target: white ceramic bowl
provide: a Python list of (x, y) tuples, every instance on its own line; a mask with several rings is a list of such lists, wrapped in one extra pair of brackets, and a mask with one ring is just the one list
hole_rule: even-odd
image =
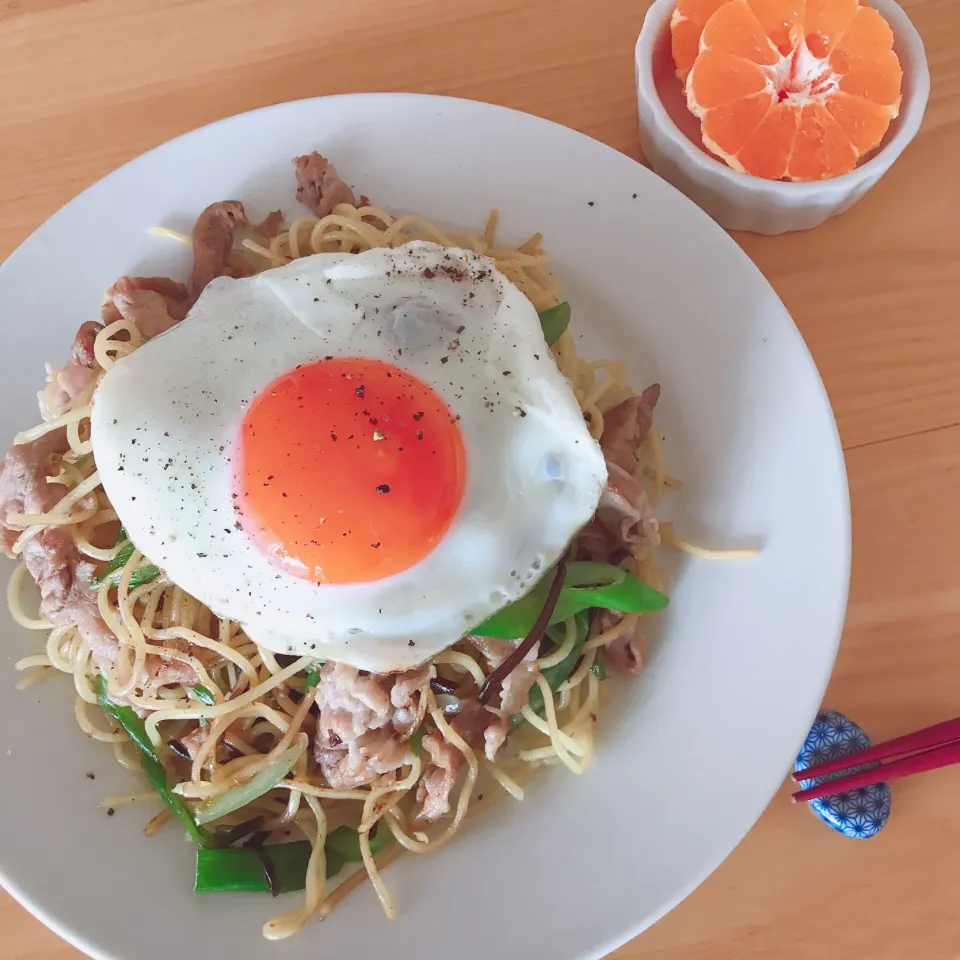
[(688, 537), (706, 545), (761, 545), (759, 558), (728, 563), (664, 555), (675, 567), (669, 608), (651, 624), (649, 665), (634, 683), (610, 678), (594, 762), (582, 778), (555, 768), (531, 779), (524, 803), (505, 800), (433, 856), (407, 856), (385, 872), (399, 915), (389, 924), (367, 886), (288, 942), (268, 943), (258, 933), (264, 920), (299, 901), (251, 894), (193, 895), (193, 848), (175, 828), (148, 839), (141, 828), (158, 807), (126, 806), (109, 818), (96, 802), (139, 781), (76, 727), (71, 679), (60, 675), (19, 694), (12, 662), (42, 649), (44, 638), (0, 616), (0, 779), (0, 882), (63, 936), (100, 960), (169, 960), (172, 949), (213, 960), (289, 960), (303, 956), (382, 957), (407, 960), (454, 952), (459, 960), (583, 960), (600, 956), (653, 922), (691, 891), (739, 842), (781, 783), (809, 729), (830, 673), (843, 619), (849, 568), (849, 508), (842, 453), (825, 391), (797, 329), (769, 284), (730, 238), (681, 194), (632, 159), (567, 128), (489, 104), (414, 95), (357, 95), (280, 104), (196, 130), (133, 161), (85, 191), (36, 232), (0, 269), (0, 311), (11, 319), (1, 333), (9, 362), (0, 385), (0, 441), (35, 421), (44, 360), (62, 362), (79, 322), (97, 316), (104, 289), (125, 271), (182, 277), (189, 269), (189, 250), (146, 231), (155, 224), (186, 230), (204, 205), (227, 196), (242, 199), (253, 220), (282, 205), (289, 220), (297, 213), (291, 157), (313, 149), (325, 150), (357, 189), (385, 206), (481, 229), (492, 206), (501, 209), (500, 236), (517, 243), (539, 229), (573, 311), (572, 331), (585, 355), (623, 358), (632, 383), (664, 385), (656, 416), (670, 469), (685, 480), (682, 493), (670, 497), (673, 518)]
[(644, 154), (654, 171), (687, 195), (724, 228), (772, 235), (809, 229), (850, 208), (878, 182), (916, 135), (923, 117), (930, 92), (930, 78), (922, 39), (902, 8), (893, 0), (869, 0), (893, 28), (895, 49), (904, 72), (900, 115), (893, 121), (879, 149), (850, 173), (826, 181), (797, 183), (766, 180), (738, 173), (700, 146), (700, 123), (687, 109), (681, 82), (676, 77), (670, 46), (670, 19), (677, 0), (656, 0), (648, 10), (636, 45), (635, 59), (641, 139)]

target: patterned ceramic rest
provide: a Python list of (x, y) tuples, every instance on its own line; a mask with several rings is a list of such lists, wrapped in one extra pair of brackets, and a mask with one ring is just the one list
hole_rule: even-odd
[[(830, 826), (847, 837), (868, 838), (879, 832), (886, 823), (890, 813), (891, 795), (889, 783), (883, 782), (812, 800), (808, 803), (815, 813)], [(799, 772), (828, 760), (857, 752), (871, 746), (869, 738), (857, 724), (842, 714), (834, 711), (822, 711), (817, 717), (794, 765), (794, 769)], [(802, 787), (807, 788), (852, 772), (870, 768), (876, 763), (861, 765), (840, 773), (802, 781)]]

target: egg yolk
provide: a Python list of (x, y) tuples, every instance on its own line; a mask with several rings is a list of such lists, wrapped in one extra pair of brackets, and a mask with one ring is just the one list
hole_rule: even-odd
[(238, 440), (239, 465), (234, 496), (243, 529), (285, 570), (318, 583), (371, 582), (403, 571), (425, 558), (449, 528), (463, 497), (467, 461), (457, 420), (435, 390), (403, 369), (379, 361), (361, 358), (329, 358), (291, 370), (275, 380), (250, 403), (243, 419)]

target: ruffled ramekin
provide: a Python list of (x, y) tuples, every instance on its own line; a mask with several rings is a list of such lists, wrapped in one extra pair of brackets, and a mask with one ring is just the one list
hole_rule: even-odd
[(688, 196), (724, 228), (771, 235), (809, 229), (848, 209), (878, 182), (915, 136), (922, 121), (930, 90), (930, 78), (922, 38), (895, 0), (869, 0), (886, 20), (894, 31), (894, 47), (903, 68), (902, 99), (899, 116), (893, 121), (880, 147), (852, 172), (819, 182), (787, 182), (767, 180), (736, 172), (701, 146), (699, 122), (687, 109), (682, 86), (675, 73), (670, 44), (670, 18), (678, 0), (655, 0), (647, 13), (636, 45), (635, 58), (641, 140), (644, 153), (653, 170)]

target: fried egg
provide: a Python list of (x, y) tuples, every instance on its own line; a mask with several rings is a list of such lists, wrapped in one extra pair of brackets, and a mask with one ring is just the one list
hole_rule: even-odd
[(527, 592), (593, 515), (607, 477), (603, 455), (588, 430), (575, 397), (544, 342), (538, 315), (526, 297), (486, 258), (417, 241), (395, 249), (311, 256), (249, 278), (212, 281), (184, 321), (116, 363), (103, 377), (93, 400), (92, 445), (105, 491), (133, 543), (174, 581), (218, 615), (241, 622), (250, 637), (273, 651), (336, 660), (379, 673), (411, 667), (451, 645), (490, 614)]

